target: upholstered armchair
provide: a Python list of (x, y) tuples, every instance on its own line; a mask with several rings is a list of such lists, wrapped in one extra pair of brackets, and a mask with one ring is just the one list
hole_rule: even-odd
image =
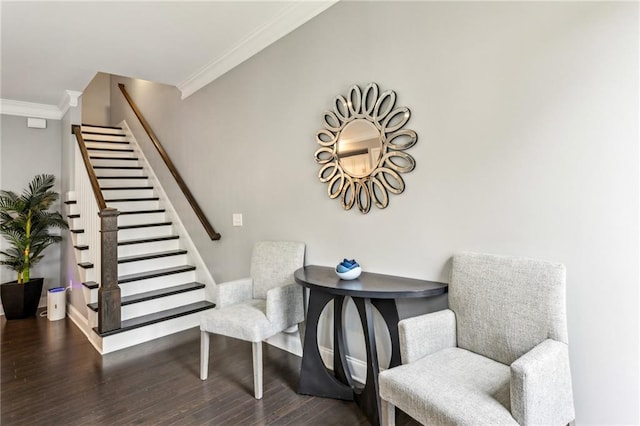
[(253, 249), (249, 278), (217, 284), (217, 307), (201, 317), (201, 380), (207, 380), (208, 373), (210, 334), (218, 334), (252, 342), (254, 382), (255, 399), (261, 399), (263, 394), (262, 375), (262, 341), (304, 321), (303, 288), (294, 282), (293, 274), (295, 270), (303, 266), (304, 260), (305, 244), (297, 242), (268, 242), (257, 242)]
[(565, 425), (575, 418), (570, 372), (565, 305), (565, 269), (563, 265), (523, 258), (471, 253), (454, 255), (449, 289), (449, 309), (399, 321), (402, 365), (382, 372), (379, 376), (383, 424), (394, 425), (394, 407), (398, 407), (421, 423), (442, 425), (478, 424)]

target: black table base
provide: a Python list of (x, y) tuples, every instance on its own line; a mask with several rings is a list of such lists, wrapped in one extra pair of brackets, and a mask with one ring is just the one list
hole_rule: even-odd
[[(384, 320), (391, 339), (391, 351), (390, 368), (401, 364), (398, 328), (399, 317), (395, 300), (402, 298), (415, 298), (436, 296), (447, 292), (447, 285), (443, 283), (363, 272), (359, 279), (348, 281), (339, 280), (333, 268), (311, 265), (295, 270), (294, 277), (296, 282), (309, 289), (309, 301), (304, 336), (303, 358), (298, 392), (302, 394), (356, 401), (373, 425), (379, 425), (381, 416), (378, 375), (379, 364), (374, 326), (374, 309), (378, 310)], [(343, 313), (346, 297), (351, 297), (357, 309), (363, 329), (367, 356), (367, 371), (366, 382), (363, 387), (354, 382), (346, 357), (346, 348), (343, 323)], [(322, 360), (317, 342), (318, 324), (322, 311), (330, 301), (334, 301), (334, 337), (333, 372), (328, 371)]]
[[(399, 338), (397, 324), (399, 320), (395, 299), (376, 299), (352, 297), (360, 317), (364, 334), (367, 358), (367, 373), (365, 387), (359, 387), (354, 381), (346, 357), (342, 316), (345, 296), (330, 294), (312, 289), (310, 293), (300, 382), (298, 392), (303, 394), (349, 400), (355, 400), (374, 425), (378, 424), (381, 415), (379, 397), (379, 384), (378, 379), (379, 365), (374, 327), (373, 308), (377, 308), (386, 323), (392, 343), (392, 354), (389, 367), (400, 365)], [(324, 308), (332, 299), (334, 303), (334, 350), (333, 375), (326, 367), (321, 357), (317, 343), (317, 331), (319, 318)]]

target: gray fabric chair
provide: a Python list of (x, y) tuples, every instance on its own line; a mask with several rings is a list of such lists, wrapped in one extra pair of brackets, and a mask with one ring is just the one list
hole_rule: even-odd
[(252, 342), (255, 399), (262, 399), (262, 341), (304, 321), (303, 288), (294, 282), (293, 272), (304, 265), (305, 244), (297, 242), (275, 242), (267, 241), (256, 243), (253, 249), (250, 273), (251, 277), (219, 284), (217, 286), (217, 307), (201, 317), (200, 327), (201, 331), (201, 379), (206, 380), (208, 376), (210, 334), (218, 334)]
[(565, 303), (565, 269), (563, 265), (523, 258), (471, 253), (454, 255), (449, 288), (449, 309), (399, 321), (402, 365), (382, 372), (379, 377), (383, 424), (394, 425), (394, 407), (398, 407), (423, 424), (490, 425), (515, 424), (526, 425), (559, 425), (568, 423), (575, 418), (569, 363)]

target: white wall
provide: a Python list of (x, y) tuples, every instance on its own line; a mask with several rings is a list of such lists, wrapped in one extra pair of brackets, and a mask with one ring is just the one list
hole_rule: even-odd
[[(638, 352), (638, 4), (606, 2), (450, 2), (341, 2), (182, 102), (175, 88), (128, 80), (128, 88), (223, 240), (211, 242), (169, 179), (166, 187), (218, 282), (247, 275), (251, 246), (259, 239), (293, 239), (307, 242), (306, 264), (335, 265), (342, 257), (356, 257), (367, 271), (447, 281), (450, 255), (460, 249), (536, 257), (565, 263), (568, 271), (567, 295), (570, 349), (578, 424), (639, 424)], [(389, 208), (362, 215), (356, 211), (343, 211), (316, 176), (319, 168), (313, 161), (315, 131), (321, 128), (321, 114), (338, 94), (345, 95), (352, 84), (364, 85), (372, 81), (398, 93), (398, 103), (412, 109), (408, 127), (417, 131), (420, 141), (410, 152), (417, 162), (416, 170), (405, 176), (406, 193), (392, 197)], [(130, 116), (114, 83), (112, 87), (112, 124)], [(232, 213), (244, 213), (244, 227), (231, 227)]]
[[(47, 120), (47, 129), (39, 129), (27, 128), (27, 117), (11, 116), (2, 114), (1, 118), (0, 159), (1, 184), (0, 188), (20, 193), (26, 188), (35, 175), (44, 173), (56, 175), (55, 191), (60, 192), (61, 188), (60, 178), (61, 174), (61, 125), (59, 120)], [(45, 251), (43, 260), (32, 268), (31, 277), (45, 277), (44, 289), (60, 286), (60, 252), (58, 244), (50, 247)], [(2, 267), (0, 271), (0, 282), (14, 281), (16, 277), (14, 272)], [(63, 211), (61, 200), (52, 206), (52, 210)], [(0, 248), (8, 247), (8, 243), (2, 238), (0, 242)], [(46, 290), (42, 294), (41, 305), (46, 303)]]

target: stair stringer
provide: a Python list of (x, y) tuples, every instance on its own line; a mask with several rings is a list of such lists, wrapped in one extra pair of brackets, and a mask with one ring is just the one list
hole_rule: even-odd
[(210, 302), (217, 303), (216, 283), (207, 265), (204, 261), (185, 226), (164, 189), (161, 183), (140, 146), (135, 136), (125, 120), (118, 124), (126, 135), (135, 154), (138, 158), (138, 162), (142, 167), (154, 189), (162, 201), (163, 206), (166, 210), (166, 215), (180, 236), (181, 246), (189, 252), (190, 263), (197, 267), (195, 271), (197, 281), (205, 284), (205, 299)]

